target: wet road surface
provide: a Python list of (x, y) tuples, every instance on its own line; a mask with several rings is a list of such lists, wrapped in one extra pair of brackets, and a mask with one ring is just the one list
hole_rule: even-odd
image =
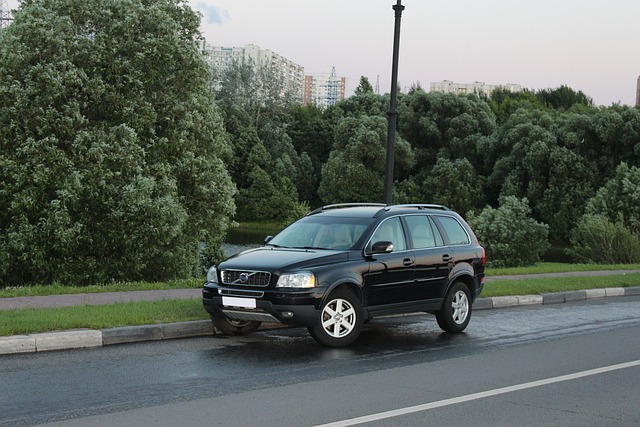
[(640, 421), (640, 367), (632, 366), (579, 378), (413, 412), (407, 408), (596, 369), (640, 359), (640, 297), (622, 297), (555, 305), (475, 311), (466, 333), (458, 335), (442, 333), (431, 315), (375, 319), (367, 324), (361, 338), (350, 348), (334, 349), (321, 347), (301, 328), (270, 330), (244, 337), (187, 339), (68, 351), (0, 356), (0, 426), (22, 426), (44, 424), (72, 426), (93, 425), (194, 425), (231, 426), (236, 425), (291, 426), (318, 425), (396, 410), (406, 411), (396, 416), (385, 416), (365, 425), (424, 425), (432, 423), (466, 425), (637, 425)]

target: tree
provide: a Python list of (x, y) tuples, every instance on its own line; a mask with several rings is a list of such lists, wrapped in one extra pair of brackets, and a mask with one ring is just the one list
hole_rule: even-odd
[(426, 200), (432, 203), (443, 204), (465, 216), (468, 211), (484, 206), (483, 179), (477, 175), (471, 163), (465, 158), (451, 161), (445, 158), (439, 158), (436, 164), (421, 187), (423, 195), (421, 200)]
[(541, 90), (536, 93), (536, 97), (546, 104), (555, 109), (560, 109), (567, 110), (577, 104), (591, 107), (593, 104), (593, 100), (581, 91), (577, 92), (565, 85), (563, 85), (558, 88)]
[(300, 200), (305, 201), (311, 206), (318, 206), (321, 202), (317, 193), (318, 186), (320, 179), (322, 166), (328, 159), (332, 144), (334, 131), (334, 121), (332, 115), (325, 116), (322, 110), (313, 104), (307, 105), (293, 105), (290, 110), (291, 120), (288, 125), (287, 132), (296, 151), (300, 154), (299, 159), (300, 173), (296, 185), (298, 189)]
[[(381, 117), (365, 117), (361, 118), (347, 117), (340, 120), (337, 126), (333, 149), (326, 164), (322, 167), (322, 177), (318, 195), (327, 203), (350, 202), (366, 202), (381, 201), (383, 197), (386, 150), (386, 120)], [(413, 160), (410, 148), (404, 140), (398, 138), (396, 142), (396, 164), (401, 169)]]
[(578, 222), (571, 234), (572, 248), (567, 252), (580, 262), (608, 264), (640, 263), (640, 237), (625, 227), (621, 220), (613, 221), (603, 215), (585, 214)]
[(495, 128), (495, 118), (485, 102), (475, 95), (461, 96), (453, 94), (433, 93), (426, 93), (422, 90), (416, 90), (399, 99), (399, 110), (398, 131), (411, 145), (415, 152), (417, 167), (421, 168), (415, 174), (423, 176), (418, 178), (423, 180), (426, 173), (436, 162), (442, 149), (445, 156), (451, 159), (466, 158), (479, 171), (481, 158), (478, 151), (478, 147), (484, 139), (492, 134)]
[(200, 273), (199, 257), (216, 257), (234, 210), (233, 197), (235, 190), (222, 160), (229, 153), (221, 119), (209, 93), (209, 72), (195, 44), (200, 40), (198, 16), (181, 0), (98, 0), (31, 0), (22, 2), (11, 26), (0, 34), (0, 182), (0, 284), (45, 283), (56, 281), (79, 284), (117, 280), (163, 280)]
[(363, 76), (361, 76), (359, 84), (357, 88), (355, 89), (354, 93), (357, 97), (357, 95), (361, 95), (367, 93), (373, 93), (373, 88), (369, 81), (367, 77)]
[(467, 217), (467, 221), (486, 250), (487, 264), (493, 267), (510, 267), (531, 265), (539, 261), (541, 256), (549, 248), (548, 237), (548, 225), (536, 222), (531, 216), (531, 211), (526, 198), (520, 199), (514, 196), (507, 196), (500, 199), (500, 204), (499, 208), (486, 207), (480, 214), (476, 215), (472, 212)]
[(519, 109), (537, 109), (545, 112), (548, 108), (540, 98), (536, 97), (535, 93), (526, 89), (520, 92), (515, 92), (502, 88), (498, 88), (492, 92), (488, 102), (492, 111), (495, 115), (498, 123), (502, 123), (509, 118), (510, 115)]
[[(297, 203), (299, 192), (308, 196), (308, 189), (316, 187), (317, 179), (313, 173), (309, 174), (308, 156), (297, 152), (288, 133), (288, 127), (292, 120), (291, 113), (298, 104), (291, 87), (286, 87), (284, 77), (269, 66), (256, 64), (251, 61), (235, 61), (222, 77), (221, 87), (216, 93), (219, 104), (224, 112), (226, 126), (232, 140), (233, 156), (229, 163), (234, 181), (239, 189), (242, 203), (238, 203), (238, 216), (243, 219), (281, 219), (287, 216), (284, 207)], [(260, 163), (261, 173), (255, 173), (248, 157), (259, 144), (258, 150), (266, 150), (265, 154), (268, 160)], [(253, 208), (268, 198), (273, 198), (276, 194), (283, 198), (278, 209), (267, 209), (268, 213), (261, 208), (258, 212)], [(268, 197), (255, 189), (265, 187), (268, 178), (270, 191)]]
[(640, 168), (632, 166), (630, 167), (624, 162), (616, 168), (615, 175), (605, 183), (605, 185), (598, 190), (595, 196), (588, 201), (586, 209), (586, 214), (597, 215), (601, 215), (609, 219), (611, 223), (619, 222), (637, 234), (640, 234)]

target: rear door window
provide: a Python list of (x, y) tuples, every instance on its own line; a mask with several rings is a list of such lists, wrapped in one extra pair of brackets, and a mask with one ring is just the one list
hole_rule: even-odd
[(424, 215), (407, 215), (405, 218), (414, 249), (431, 248), (444, 245), (443, 240), (439, 232), (428, 216)]

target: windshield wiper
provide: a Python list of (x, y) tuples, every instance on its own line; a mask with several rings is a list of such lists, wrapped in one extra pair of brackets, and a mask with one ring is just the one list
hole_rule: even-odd
[(294, 247), (294, 249), (298, 249), (313, 250), (327, 250), (328, 248), (321, 247), (305, 246), (303, 247)]

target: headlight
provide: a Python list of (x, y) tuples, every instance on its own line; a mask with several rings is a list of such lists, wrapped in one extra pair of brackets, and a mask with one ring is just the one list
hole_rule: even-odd
[(210, 268), (207, 273), (207, 281), (217, 283), (218, 279), (217, 278), (217, 271), (215, 267), (216, 266), (214, 266)]
[(306, 272), (301, 272), (303, 273), (285, 274), (279, 277), (276, 287), (287, 288), (311, 288), (315, 287), (315, 277), (312, 273)]

